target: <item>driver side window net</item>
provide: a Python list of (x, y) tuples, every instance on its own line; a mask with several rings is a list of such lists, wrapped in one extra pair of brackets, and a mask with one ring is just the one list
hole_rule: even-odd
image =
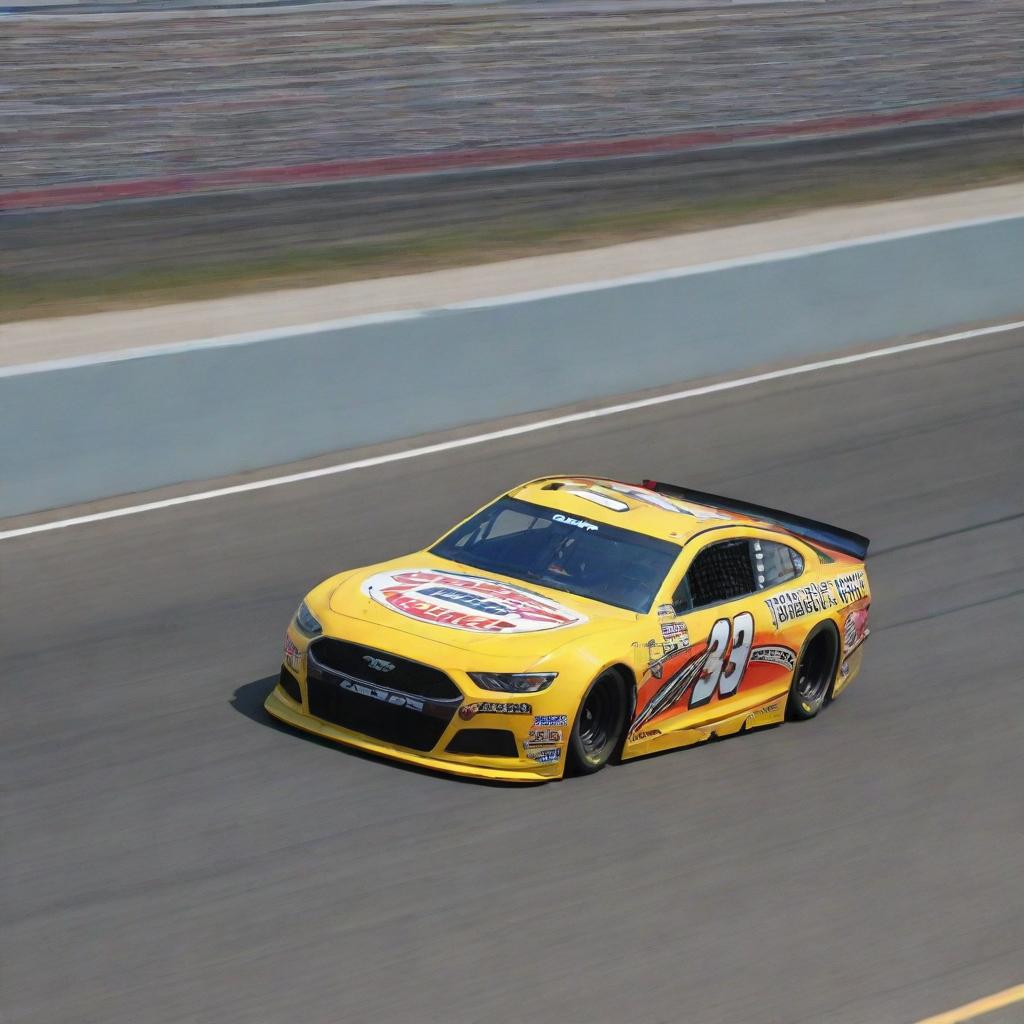
[(698, 608), (723, 601), (739, 598), (755, 592), (758, 588), (748, 539), (736, 539), (710, 545), (698, 554), (691, 565), (676, 596), (677, 606), (683, 608)]

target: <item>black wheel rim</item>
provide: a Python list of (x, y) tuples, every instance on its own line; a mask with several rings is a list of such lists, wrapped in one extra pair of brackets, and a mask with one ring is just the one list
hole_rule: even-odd
[(822, 699), (829, 684), (831, 665), (831, 653), (829, 645), (824, 643), (814, 643), (807, 652), (801, 663), (796, 687), (798, 695), (802, 701), (812, 704)]
[(618, 695), (614, 681), (608, 677), (598, 681), (590, 690), (581, 709), (579, 736), (585, 754), (592, 758), (600, 755), (614, 738), (619, 716)]

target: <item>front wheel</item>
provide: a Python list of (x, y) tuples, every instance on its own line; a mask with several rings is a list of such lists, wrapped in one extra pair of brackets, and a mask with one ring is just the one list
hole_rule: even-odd
[(604, 673), (593, 682), (583, 698), (569, 738), (568, 748), (570, 769), (581, 774), (591, 774), (603, 768), (614, 754), (620, 742), (625, 725), (626, 705), (623, 681), (615, 671), (609, 671)]

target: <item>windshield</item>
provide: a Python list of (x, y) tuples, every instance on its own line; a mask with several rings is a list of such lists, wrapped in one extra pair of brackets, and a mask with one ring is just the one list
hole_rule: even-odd
[(680, 550), (676, 545), (625, 529), (571, 516), (554, 509), (503, 497), (448, 534), (431, 549), (434, 554), (457, 563), (557, 589), (640, 613), (646, 613)]

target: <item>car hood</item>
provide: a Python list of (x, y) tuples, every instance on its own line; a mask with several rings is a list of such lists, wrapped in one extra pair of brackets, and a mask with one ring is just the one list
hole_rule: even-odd
[(637, 622), (637, 614), (550, 588), (499, 576), (422, 553), (368, 567), (343, 576), (330, 592), (328, 608), (337, 621), (324, 623), (326, 632), (344, 635), (346, 619), (355, 619), (365, 625), (375, 625), (449, 647), (499, 659), (507, 657), (526, 667), (562, 646), (595, 631)]

